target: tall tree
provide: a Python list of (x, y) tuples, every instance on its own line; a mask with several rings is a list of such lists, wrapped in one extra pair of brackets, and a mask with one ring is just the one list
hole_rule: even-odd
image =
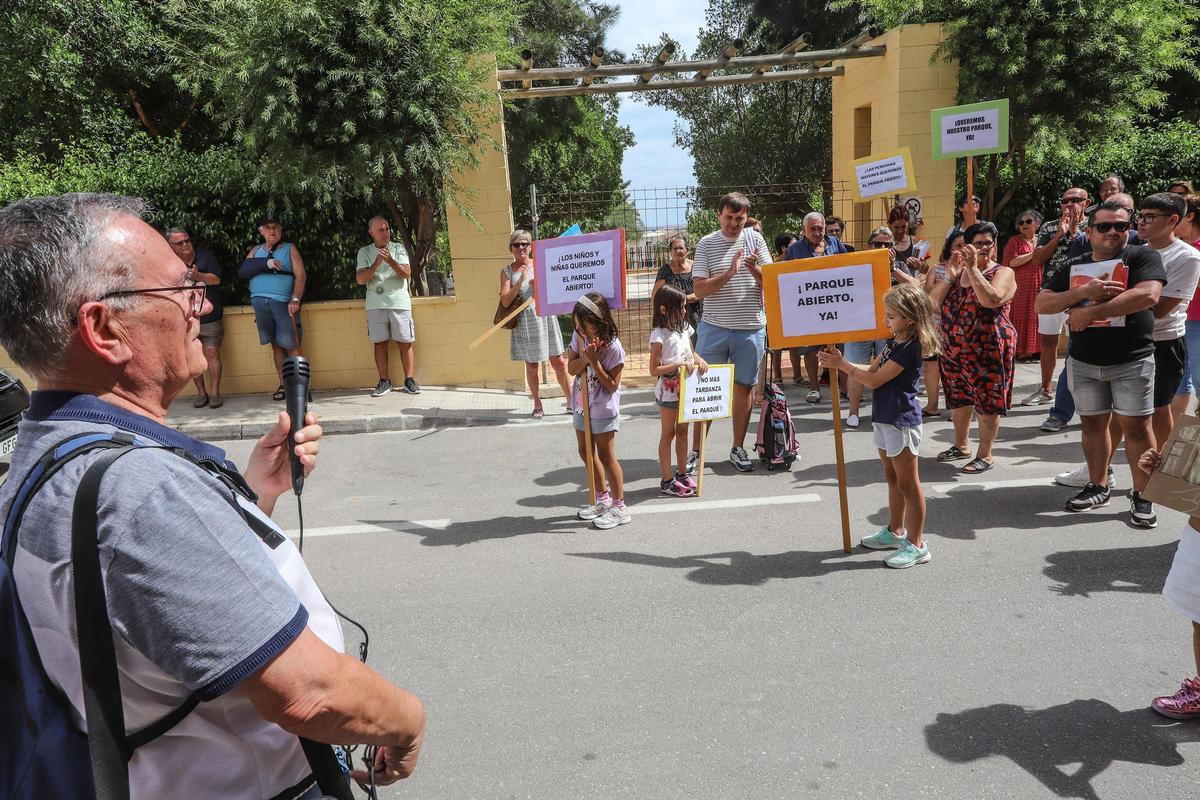
[[(827, 78), (742, 86), (654, 92), (647, 95), (646, 101), (675, 111), (686, 124), (675, 126), (675, 142), (692, 154), (698, 183), (702, 186), (754, 184), (820, 183), (830, 174), (831, 158), (831, 83)], [(753, 16), (754, 0), (711, 0), (693, 58), (717, 57), (737, 37), (746, 40), (740, 55), (774, 52), (785, 33)], [(669, 38), (665, 33), (661, 42), (642, 47), (639, 55), (650, 59)]]
[(477, 149), (487, 146), (479, 116), (495, 99), (485, 82), (492, 68), (488, 60), (471, 54), (494, 53), (509, 59), (509, 35), (516, 22), (511, 4), (500, 0), (442, 0), (436, 4), (411, 0), (234, 0), (197, 10), (181, 1), (172, 5), (172, 26), (182, 39), (203, 43), (194, 48), (177, 44), (170, 50), (174, 69), (182, 85), (195, 94), (212, 98), (206, 106), (231, 137), (252, 151), (263, 164), (257, 182), (265, 187), (302, 188), (323, 204), (336, 205), (355, 197), (387, 209), (412, 258), (414, 290), (426, 294), (425, 269), (431, 258), (446, 197), (458, 193), (457, 174), (477, 162)]
[[(624, 150), (635, 143), (631, 131), (617, 122), (618, 100), (610, 95), (519, 100), (507, 105), (505, 115), (514, 211), (519, 226), (531, 226), (530, 186), (536, 184), (541, 194), (573, 193), (608, 197), (622, 188), (621, 168)], [(605, 47), (605, 37), (620, 12), (615, 6), (584, 0), (531, 0), (524, 7), (518, 28), (513, 33), (514, 50), (531, 49), (535, 67), (588, 65), (595, 47)], [(605, 49), (605, 64), (624, 61), (624, 53)], [(578, 220), (558, 220), (553, 205), (545, 221), (552, 227), (563, 221), (567, 226)]]
[[(1166, 80), (1173, 70), (1197, 74), (1195, 25), (1200, 16), (1200, 6), (1191, 0), (1031, 0), (1002, 2), (994, 0), (858, 0), (859, 4), (887, 27), (904, 22), (945, 21), (946, 41), (936, 56), (959, 61), (958, 103), (1004, 98), (1010, 99), (1010, 151), (985, 158), (981, 171), (985, 187), (984, 216), (994, 218), (1020, 191), (1026, 179), (1047, 154), (1068, 152), (1097, 140), (1127, 135), (1138, 120), (1162, 108), (1167, 99)], [(1013, 175), (1006, 190), (997, 196), (1004, 171)]]

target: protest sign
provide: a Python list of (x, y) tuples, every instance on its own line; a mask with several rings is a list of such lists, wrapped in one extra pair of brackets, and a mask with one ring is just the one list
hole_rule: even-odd
[(730, 417), (732, 413), (732, 393), (734, 368), (732, 364), (715, 364), (710, 366), (704, 374), (686, 369), (681, 371), (680, 401), (678, 419), (680, 423), (703, 421)]
[(1009, 152), (1009, 100), (1004, 99), (931, 110), (932, 135), (932, 158), (944, 159)]
[(917, 189), (910, 149), (906, 147), (889, 153), (876, 154), (852, 162), (855, 174), (855, 181), (852, 187), (855, 201), (864, 202), (876, 197), (910, 193)]
[(891, 286), (889, 255), (885, 248), (859, 252), (774, 263), (765, 266), (763, 272), (764, 303), (767, 319), (768, 335), (773, 347), (786, 348), (887, 338), (889, 334), (883, 323), (883, 296)]
[(1142, 495), (1147, 499), (1192, 516), (1200, 516), (1200, 421), (1195, 416), (1183, 415), (1178, 418), (1171, 434), (1161, 448), (1162, 460), (1160, 466), (1152, 473)]
[(625, 275), (626, 271), (624, 229), (534, 241), (534, 258), (536, 311), (539, 316), (570, 314), (580, 296), (589, 292), (598, 292), (604, 296), (612, 309), (624, 308), (626, 300)]

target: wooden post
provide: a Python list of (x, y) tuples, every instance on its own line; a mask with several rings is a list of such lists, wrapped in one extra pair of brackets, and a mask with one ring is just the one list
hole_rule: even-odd
[(840, 373), (837, 368), (829, 368), (832, 401), (833, 421), (839, 498), (842, 527), (842, 536), (843, 550), (846, 554), (852, 551), (848, 514), (848, 499), (846, 483), (845, 461), (843, 443), (842, 421), (840, 415), (840, 392), (839, 383)]
[(707, 423), (703, 422), (691, 423), (699, 426), (700, 443), (696, 477), (697, 479), (697, 487), (696, 496), (701, 497), (703, 489), (703, 480), (707, 433)]
[(967, 161), (966, 186), (965, 205), (967, 210), (963, 212), (963, 230), (976, 223), (976, 216), (972, 199), (974, 195), (975, 169), (975, 161), (973, 156), (968, 156)]
[(469, 345), (469, 350), (474, 350), (484, 341), (499, 330), (514, 317), (521, 313), (533, 303), (535, 298), (531, 296), (500, 321), (496, 323), (488, 329), (479, 337)]
[(589, 390), (587, 379), (587, 368), (586, 364), (579, 377), (581, 384), (581, 397), (584, 425), (585, 447), (589, 494), (589, 505), (594, 505), (596, 501), (596, 489), (594, 475), (594, 460), (591, 425), (590, 423)]

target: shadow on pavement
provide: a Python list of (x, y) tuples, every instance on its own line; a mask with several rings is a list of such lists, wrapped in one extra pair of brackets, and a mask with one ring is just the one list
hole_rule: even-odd
[(392, 529), (400, 533), (412, 534), (420, 537), (420, 544), (428, 546), (460, 546), (488, 540), (507, 539), (525, 535), (545, 533), (573, 533), (590, 527), (590, 523), (576, 519), (573, 508), (559, 518), (536, 518), (532, 516), (511, 516), (495, 517), (483, 520), (452, 523), (443, 529), (415, 527), (406, 520), (358, 520), (362, 523)]
[(1115, 761), (1156, 766), (1179, 766), (1185, 762), (1176, 745), (1200, 741), (1200, 727), (1192, 723), (1173, 723), (1146, 708), (1122, 712), (1100, 700), (1088, 698), (1034, 711), (1010, 704), (999, 704), (953, 713), (942, 713), (924, 730), (928, 750), (952, 763), (965, 764), (992, 756), (1007, 757), (1060, 797), (1101, 800), (1091, 782)]
[(1157, 594), (1161, 592), (1177, 546), (1176, 541), (1159, 545), (1131, 548), (1112, 548), (1100, 550), (1069, 551), (1050, 554), (1047, 558), (1048, 565), (1044, 570), (1044, 575), (1060, 583), (1051, 590), (1066, 596), (1088, 596), (1093, 592), (1124, 592)]
[(746, 551), (734, 551), (678, 557), (670, 557), (619, 551), (605, 552), (568, 553), (568, 555), (637, 565), (690, 570), (685, 578), (697, 583), (712, 585), (736, 585), (759, 586), (772, 579), (815, 578), (841, 571), (884, 568), (877, 553), (855, 552), (859, 556), (875, 556), (870, 560), (845, 560), (851, 557), (838, 549), (826, 551), (793, 551), (759, 556)]
[[(1078, 527), (1082, 535), (1099, 520), (1109, 521), (1119, 516), (1113, 512), (1115, 503), (1108, 508), (1083, 514), (1077, 514), (1063, 511), (1064, 504), (1078, 489), (1049, 484), (1044, 486), (995, 487), (982, 491), (955, 490), (945, 495), (927, 494), (926, 534), (941, 538), (972, 540), (994, 528), (1014, 528), (1022, 530), (1045, 530), (1061, 527)], [(887, 524), (887, 511), (884, 507), (866, 518), (873, 526)], [(935, 481), (925, 478), (927, 484)]]

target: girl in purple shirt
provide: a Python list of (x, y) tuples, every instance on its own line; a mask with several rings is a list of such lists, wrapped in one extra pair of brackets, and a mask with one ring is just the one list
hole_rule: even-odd
[(568, 373), (575, 377), (572, 391), (575, 427), (580, 458), (587, 464), (583, 395), (585, 377), (593, 451), (592, 463), (597, 494), (595, 504), (582, 507), (577, 513), (579, 519), (590, 520), (597, 529), (608, 529), (631, 522), (631, 517), (624, 504), (623, 474), (615, 454), (615, 434), (619, 428), (620, 382), (625, 356), (608, 304), (601, 294), (592, 292), (580, 297), (573, 310), (574, 332), (568, 351)]

